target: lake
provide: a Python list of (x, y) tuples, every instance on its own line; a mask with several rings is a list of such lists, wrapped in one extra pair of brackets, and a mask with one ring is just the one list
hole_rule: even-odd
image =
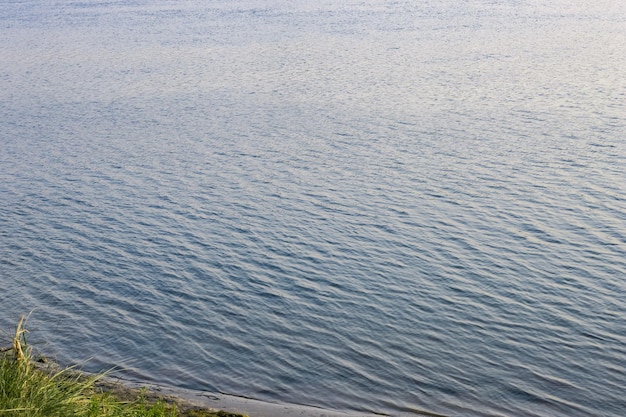
[(626, 412), (626, 120), (626, 3), (528, 0), (406, 1), (161, 0), (107, 1), (30, 0), (0, 3), (0, 338), (8, 338), (20, 315), (31, 312), (29, 342), (64, 365), (77, 363), (90, 372), (119, 367), (118, 374), (127, 379), (340, 410), (410, 416), (420, 409), (449, 416), (624, 416)]

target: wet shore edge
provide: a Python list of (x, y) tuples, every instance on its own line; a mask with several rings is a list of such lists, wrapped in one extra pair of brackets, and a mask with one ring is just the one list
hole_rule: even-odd
[(95, 385), (103, 390), (110, 392), (119, 398), (124, 399), (136, 398), (138, 393), (144, 390), (144, 394), (148, 400), (164, 400), (170, 403), (175, 403), (180, 410), (201, 409), (218, 410), (245, 415), (251, 417), (369, 417), (384, 416), (388, 414), (360, 412), (337, 411), (304, 405), (284, 403), (274, 403), (228, 394), (164, 386), (165, 385), (149, 384), (126, 380), (116, 377), (107, 376), (99, 380)]

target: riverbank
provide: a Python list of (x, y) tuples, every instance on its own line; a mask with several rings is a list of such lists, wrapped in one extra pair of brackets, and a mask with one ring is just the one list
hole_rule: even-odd
[(33, 355), (32, 350), (26, 343), (26, 331), (23, 327), (24, 316), (19, 321), (9, 346), (0, 348), (0, 415), (18, 417), (63, 417), (67, 416), (82, 417), (247, 417), (242, 414), (229, 412), (197, 406), (187, 401), (143, 388), (128, 387), (106, 378), (106, 374), (92, 375), (81, 372), (73, 368), (63, 368), (41, 356)]
[[(64, 379), (68, 378), (78, 384), (83, 384), (83, 389), (74, 392), (78, 395), (92, 396), (103, 394), (115, 403), (128, 404), (142, 404), (143, 410), (136, 416), (165, 417), (344, 417), (373, 416), (381, 414), (338, 412), (304, 405), (271, 403), (243, 397), (219, 393), (193, 390), (129, 381), (113, 376), (93, 375), (81, 372), (71, 368), (65, 369), (42, 358), (37, 359), (43, 362), (31, 361), (32, 370), (48, 375), (52, 379), (60, 379), (56, 376), (64, 374)], [(0, 367), (4, 368), (16, 366), (12, 348), (5, 350)], [(155, 414), (155, 404), (161, 404), (162, 414)], [(21, 416), (13, 405), (10, 415)], [(0, 414), (8, 411), (0, 400)], [(92, 417), (100, 416), (97, 414), (88, 414)], [(67, 389), (63, 385), (60, 389)], [(4, 370), (0, 375), (5, 374)]]
[(117, 378), (109, 374), (88, 374), (73, 368), (64, 368), (42, 356), (34, 355), (26, 343), (23, 316), (18, 324), (10, 346), (0, 348), (0, 415), (20, 417), (82, 416), (89, 417), (260, 417), (349, 417), (373, 415), (336, 412), (308, 406), (288, 404), (277, 404), (224, 394), (181, 389), (163, 386), (138, 383)]
[(273, 403), (227, 394), (178, 388), (152, 384), (146, 384), (109, 377), (103, 379), (101, 386), (105, 389), (115, 393), (119, 398), (131, 397), (141, 390), (145, 390), (149, 397), (155, 400), (162, 399), (176, 404), (182, 410), (220, 410), (224, 412), (253, 417), (369, 417), (382, 416), (380, 414), (357, 412), (344, 412), (319, 408), (305, 405), (282, 403)]

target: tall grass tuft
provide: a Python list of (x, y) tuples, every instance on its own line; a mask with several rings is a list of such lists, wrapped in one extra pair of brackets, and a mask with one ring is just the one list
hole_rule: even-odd
[(27, 346), (23, 327), (24, 317), (22, 316), (16, 329), (11, 348), (0, 354), (0, 417), (66, 417), (70, 416), (87, 417), (174, 417), (179, 415), (174, 405), (168, 405), (161, 400), (149, 405), (141, 395), (136, 401), (124, 402), (118, 400), (108, 393), (98, 391), (93, 385), (102, 375), (87, 377), (70, 369), (54, 372), (50, 372), (37, 368), (31, 359), (31, 349)]

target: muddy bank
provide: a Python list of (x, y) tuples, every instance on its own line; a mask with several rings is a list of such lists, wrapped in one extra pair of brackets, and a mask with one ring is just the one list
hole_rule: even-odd
[(381, 416), (381, 414), (354, 412), (342, 412), (295, 404), (285, 404), (271, 403), (248, 398), (219, 393), (192, 390), (149, 384), (143, 384), (111, 377), (105, 377), (97, 385), (103, 389), (111, 392), (122, 399), (136, 398), (138, 393), (145, 388), (146, 399), (153, 400), (162, 399), (171, 403), (176, 403), (178, 408), (186, 415), (192, 416), (194, 410), (202, 410), (213, 411), (220, 410), (232, 413), (242, 414), (252, 417), (367, 417)]

